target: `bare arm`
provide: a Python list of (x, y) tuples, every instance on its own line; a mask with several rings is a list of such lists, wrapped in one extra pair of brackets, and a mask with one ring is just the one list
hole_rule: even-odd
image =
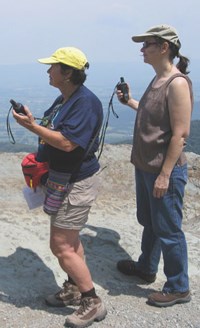
[(169, 184), (169, 179), (172, 171), (183, 149), (184, 144), (185, 140), (188, 136), (190, 131), (190, 123), (192, 107), (190, 96), (190, 92), (188, 84), (186, 80), (182, 77), (178, 77), (172, 81), (169, 87), (168, 94), (168, 102), (172, 135), (167, 152), (166, 157), (161, 170), (160, 174), (155, 182), (153, 196), (160, 198), (167, 192)]
[(17, 114), (13, 109), (13, 115), (19, 124), (40, 137), (48, 144), (54, 147), (64, 151), (69, 152), (75, 149), (78, 145), (72, 142), (68, 139), (63, 136), (59, 131), (54, 131), (47, 128), (39, 125), (36, 123), (34, 118), (27, 106), (24, 106), (25, 110), (27, 114), (28, 115), (24, 116)]

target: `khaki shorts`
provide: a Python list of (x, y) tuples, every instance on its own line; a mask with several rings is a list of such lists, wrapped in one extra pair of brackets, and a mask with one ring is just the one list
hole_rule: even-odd
[(51, 224), (56, 227), (63, 229), (81, 230), (84, 226), (88, 219), (88, 215), (91, 207), (98, 194), (99, 184), (98, 172), (92, 176), (80, 181), (73, 184), (69, 194), (65, 198), (59, 210), (56, 215), (51, 215)]

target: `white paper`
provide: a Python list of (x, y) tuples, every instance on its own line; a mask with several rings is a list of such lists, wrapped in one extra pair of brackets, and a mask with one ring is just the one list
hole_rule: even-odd
[(45, 196), (43, 189), (39, 187), (38, 186), (35, 190), (27, 186), (23, 188), (23, 194), (26, 201), (30, 210), (33, 209), (37, 208), (43, 205)]

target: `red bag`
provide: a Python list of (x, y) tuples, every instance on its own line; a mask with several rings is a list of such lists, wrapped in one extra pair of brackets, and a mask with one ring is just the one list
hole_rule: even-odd
[(38, 162), (36, 159), (36, 157), (37, 153), (28, 153), (23, 159), (21, 163), (22, 169), (27, 186), (34, 189), (41, 183), (41, 178), (46, 174), (48, 174), (49, 167), (47, 162)]

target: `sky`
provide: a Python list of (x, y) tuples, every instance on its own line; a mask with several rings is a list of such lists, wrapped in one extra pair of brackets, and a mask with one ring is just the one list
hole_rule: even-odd
[(38, 58), (46, 57), (52, 54), (56, 49), (66, 46), (74, 46), (79, 48), (86, 54), (88, 61), (94, 65), (101, 62), (103, 70), (103, 64), (107, 64), (111, 63), (116, 67), (122, 67), (123, 64), (130, 63), (133, 75), (136, 67), (143, 64), (143, 60), (140, 51), (140, 44), (132, 42), (131, 37), (144, 32), (152, 26), (160, 24), (168, 24), (173, 26), (177, 29), (182, 45), (181, 53), (190, 58), (195, 73), (197, 72), (200, 53), (197, 48), (199, 40), (199, 24), (200, 0), (193, 0), (184, 2), (183, 0), (169, 0), (164, 2), (160, 0), (142, 0), (138, 1), (130, 0), (19, 0), (1, 0), (0, 23), (0, 42), (1, 46), (0, 57), (0, 65), (10, 65), (36, 63)]

